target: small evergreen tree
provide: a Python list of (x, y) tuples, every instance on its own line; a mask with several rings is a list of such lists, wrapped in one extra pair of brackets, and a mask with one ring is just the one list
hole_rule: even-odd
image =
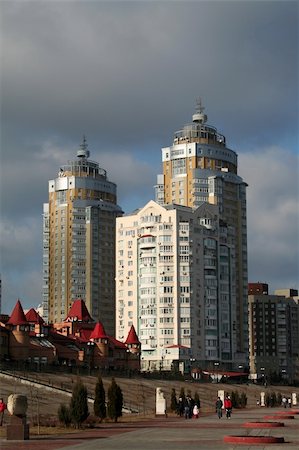
[(58, 410), (58, 418), (61, 423), (67, 428), (70, 427), (72, 420), (70, 410), (66, 405), (62, 404), (61, 404)]
[(114, 422), (117, 422), (117, 419), (122, 416), (123, 400), (123, 395), (120, 387), (116, 383), (114, 378), (113, 377), (110, 385), (108, 389), (108, 396), (107, 411), (108, 417), (114, 420)]
[(194, 403), (198, 406), (196, 407), (200, 408), (200, 401), (198, 392), (196, 391), (194, 395)]
[(183, 404), (185, 404), (185, 400), (186, 398), (185, 394), (184, 387), (181, 387), (180, 394), (180, 398), (182, 398)]
[(273, 392), (271, 392), (270, 397), (270, 405), (271, 407), (275, 407), (277, 403), (277, 399), (276, 394), (273, 390)]
[(177, 411), (178, 407), (178, 404), (176, 396), (176, 392), (174, 388), (172, 388), (171, 395), (171, 405), (170, 407), (172, 411)]
[(80, 428), (82, 423), (86, 420), (89, 414), (88, 408), (87, 395), (87, 389), (80, 380), (74, 386), (71, 399), (70, 406), (70, 410), (72, 421), (74, 424), (75, 428)]
[(247, 397), (245, 392), (242, 392), (240, 398), (240, 406), (241, 408), (245, 408), (247, 404)]
[(232, 391), (231, 394), (231, 399), (233, 408), (238, 408), (240, 403), (240, 400), (238, 391)]
[(95, 416), (99, 417), (99, 418), (102, 423), (102, 420), (106, 418), (106, 407), (105, 396), (105, 392), (102, 379), (99, 375), (95, 389), (94, 411)]

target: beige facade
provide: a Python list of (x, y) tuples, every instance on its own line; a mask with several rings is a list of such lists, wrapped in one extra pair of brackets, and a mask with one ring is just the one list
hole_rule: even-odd
[[(196, 209), (177, 205), (161, 206), (152, 200), (142, 208), (134, 213), (117, 218), (116, 245), (116, 338), (122, 340), (126, 335), (131, 325), (135, 327), (141, 343), (141, 370), (179, 369), (181, 363), (185, 370), (193, 361), (202, 366), (223, 360), (232, 365), (236, 349), (236, 335), (234, 329), (235, 318), (234, 314), (235, 308), (231, 308), (231, 301), (234, 305), (232, 257), (234, 250), (228, 239), (227, 228), (219, 225), (218, 207), (206, 204)], [(221, 283), (223, 295), (218, 297), (217, 293)]]
[(246, 184), (237, 174), (237, 154), (226, 146), (226, 141), (224, 136), (218, 133), (216, 129), (206, 123), (207, 119), (200, 102), (197, 111), (193, 116), (193, 123), (184, 126), (182, 130), (175, 133), (173, 145), (162, 149), (163, 174), (157, 176), (156, 201), (160, 204), (178, 204), (197, 208), (203, 201), (218, 206), (221, 219), (230, 227), (230, 237), (234, 242), (235, 249), (236, 303), (236, 310), (237, 314), (235, 326), (238, 339), (238, 349), (240, 362), (246, 363), (248, 352), (248, 318), (247, 311), (248, 307), (247, 292), (247, 230), (246, 207)]
[(83, 299), (93, 318), (103, 320), (108, 332), (113, 336), (115, 324), (114, 282), (115, 272), (115, 218), (122, 213), (116, 202), (116, 185), (108, 180), (106, 171), (100, 168), (96, 162), (89, 160), (89, 153), (85, 140), (77, 153), (77, 159), (60, 168), (57, 178), (49, 181), (49, 203), (44, 205), (44, 214), (43, 241), (44, 245), (43, 262), (44, 281), (43, 288), (43, 317), (51, 323), (62, 322), (75, 299)]

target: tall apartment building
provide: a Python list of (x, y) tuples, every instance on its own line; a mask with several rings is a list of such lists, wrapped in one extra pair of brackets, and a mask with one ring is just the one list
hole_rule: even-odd
[(161, 205), (151, 200), (142, 208), (130, 214), (117, 218), (116, 247), (116, 339), (124, 339), (133, 324), (141, 342), (141, 370), (177, 369), (186, 370), (194, 360), (202, 367), (214, 368), (214, 361), (222, 361), (231, 366), (234, 361), (237, 348), (235, 290), (235, 249), (231, 237), (231, 230), (219, 217), (218, 206), (203, 203), (196, 209), (178, 205)]
[(62, 322), (75, 299), (83, 299), (94, 320), (100, 320), (104, 323), (108, 334), (114, 335), (115, 325), (115, 223), (116, 217), (122, 214), (121, 208), (117, 205), (117, 190), (116, 185), (108, 180), (106, 171), (99, 167), (98, 163), (90, 160), (85, 137), (78, 151), (76, 159), (61, 167), (57, 178), (49, 181), (49, 202), (44, 204), (43, 225), (43, 304), (44, 318), (51, 323)]
[[(250, 371), (253, 376), (259, 378), (269, 376), (275, 374), (290, 381), (299, 380), (299, 310), (298, 297), (293, 298), (282, 295), (278, 295), (276, 290), (275, 295), (259, 294), (253, 295), (249, 295), (249, 316), (250, 356)], [(298, 291), (292, 289), (293, 295), (298, 295)], [(287, 292), (291, 290), (283, 290)]]
[(173, 145), (162, 149), (163, 174), (157, 176), (156, 200), (159, 204), (164, 205), (175, 203), (195, 208), (204, 202), (218, 206), (221, 219), (227, 224), (230, 234), (230, 238), (234, 243), (235, 276), (236, 316), (236, 329), (239, 358), (245, 362), (248, 355), (248, 315), (247, 270), (247, 230), (246, 207), (246, 184), (237, 173), (237, 154), (226, 146), (226, 138), (218, 132), (216, 128), (207, 124), (207, 117), (203, 112), (202, 102), (198, 102), (197, 110), (193, 117), (193, 124), (188, 124), (174, 134)]

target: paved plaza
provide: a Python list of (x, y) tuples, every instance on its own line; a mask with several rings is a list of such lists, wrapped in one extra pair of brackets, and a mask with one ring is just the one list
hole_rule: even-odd
[[(115, 424), (104, 423), (95, 429), (82, 431), (78, 433), (52, 436), (31, 436), (30, 441), (8, 441), (4, 438), (0, 442), (0, 448), (4, 450), (111, 450), (188, 450), (196, 449), (205, 450), (235, 449), (266, 450), (299, 449), (299, 409), (287, 410), (280, 408), (254, 408), (256, 409), (234, 410), (231, 419), (218, 419), (215, 414), (208, 414), (202, 415), (197, 419), (185, 419), (174, 416), (170, 417), (158, 417), (126, 422), (124, 417), (122, 422)], [(228, 443), (224, 441), (224, 436), (263, 436), (284, 437), (284, 443), (253, 444), (249, 443)], [(259, 428), (260, 422), (276, 423), (285, 425), (273, 428)], [(295, 413), (292, 418), (288, 418), (291, 412)]]

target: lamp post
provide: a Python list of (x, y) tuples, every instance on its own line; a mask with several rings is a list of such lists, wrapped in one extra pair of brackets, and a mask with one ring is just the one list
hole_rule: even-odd
[(190, 374), (192, 377), (192, 371), (194, 361), (195, 363), (195, 358), (191, 357), (190, 358)]
[(284, 382), (287, 380), (287, 373), (286, 369), (282, 369), (281, 372), (281, 377)]
[(87, 348), (88, 364), (88, 372), (90, 376), (91, 374), (91, 368), (93, 356), (94, 348), (95, 343), (93, 341), (89, 341), (87, 344)]
[(261, 367), (260, 370), (261, 372), (262, 382), (265, 387), (267, 386), (267, 382), (265, 374), (265, 367)]
[(218, 362), (214, 362), (214, 364), (216, 375), (216, 380), (218, 384), (219, 382), (219, 374), (218, 372), (220, 363)]

